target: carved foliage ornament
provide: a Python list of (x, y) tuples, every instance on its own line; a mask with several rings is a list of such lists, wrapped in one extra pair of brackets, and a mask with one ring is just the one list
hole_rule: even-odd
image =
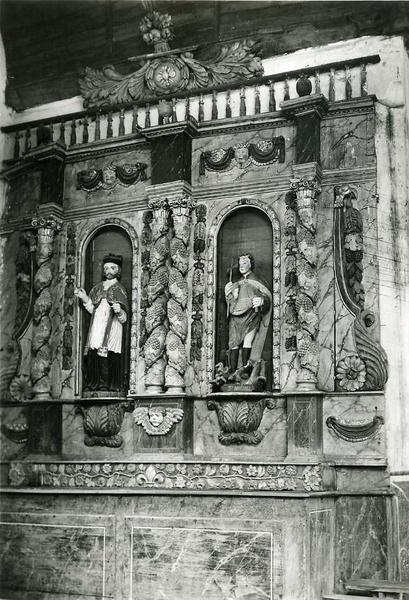
[(205, 205), (198, 205), (196, 208), (196, 223), (194, 227), (194, 266), (192, 292), (192, 314), (191, 333), (190, 360), (200, 361), (201, 359), (203, 336), (204, 331), (203, 322), (203, 307), (205, 286), (204, 263), (204, 251), (206, 247), (206, 221), (207, 209)]
[(142, 65), (138, 70), (124, 76), (111, 65), (105, 66), (101, 71), (86, 67), (79, 83), (85, 106), (98, 107), (127, 104), (154, 97), (207, 88), (214, 88), (218, 86), (253, 78), (264, 74), (257, 44), (250, 40), (242, 40), (222, 47), (216, 59), (212, 62), (205, 62), (194, 59), (191, 48), (170, 51), (168, 41), (172, 36), (172, 24), (170, 15), (162, 15), (155, 11), (143, 19), (140, 26), (145, 42), (154, 44), (154, 54), (130, 58), (131, 61), (141, 60)]
[(154, 407), (139, 407), (134, 410), (133, 415), (136, 424), (141, 425), (148, 435), (166, 435), (171, 429), (174, 424), (182, 420), (183, 416), (183, 409), (179, 408), (169, 408), (156, 406)]
[(199, 175), (204, 176), (206, 170), (215, 171), (219, 171), (228, 170), (236, 166), (243, 169), (248, 167), (252, 164), (259, 166), (263, 166), (277, 162), (283, 163), (285, 160), (285, 141), (283, 136), (274, 137), (270, 140), (261, 140), (255, 144), (251, 143), (241, 143), (226, 149), (220, 148), (210, 151), (202, 152), (200, 158)]
[(10, 464), (9, 481), (12, 486), (34, 485), (52, 488), (108, 488), (119, 487), (135, 489), (185, 489), (194, 491), (225, 490), (281, 491), (285, 490), (311, 492), (324, 490), (322, 467), (318, 466), (263, 464), (222, 463), (218, 462), (164, 463), (99, 463), (95, 462), (49, 463), (33, 463), (14, 462)]
[(273, 399), (268, 399), (264, 398), (256, 400), (248, 400), (244, 399), (238, 400), (208, 400), (208, 406), (209, 410), (216, 410), (220, 426), (222, 430), (218, 437), (221, 444), (225, 445), (238, 444), (258, 445), (265, 436), (258, 430), (264, 413), (265, 408), (274, 408), (275, 405)]
[(146, 172), (147, 164), (138, 162), (133, 164), (116, 165), (112, 164), (108, 165), (101, 169), (92, 169), (80, 171), (77, 175), (77, 189), (82, 189), (88, 192), (91, 192), (101, 188), (107, 190), (111, 190), (119, 183), (124, 186), (129, 186), (134, 184), (139, 180), (144, 182), (147, 178)]
[(349, 186), (343, 186), (334, 190), (335, 199), (334, 204), (334, 265), (337, 284), (343, 303), (354, 317), (353, 330), (357, 354), (342, 357), (336, 368), (336, 388), (346, 391), (356, 391), (360, 389), (371, 391), (383, 389), (388, 377), (388, 366), (386, 353), (372, 334), (375, 317), (373, 313), (365, 309), (365, 293), (362, 284), (363, 269), (362, 265), (363, 253), (363, 220), (360, 211), (353, 206), (357, 198), (355, 191)]
[(90, 446), (96, 445), (117, 448), (123, 444), (123, 439), (120, 432), (125, 412), (130, 412), (133, 408), (132, 403), (120, 402), (122, 403), (103, 405), (77, 405), (76, 412), (82, 414), (85, 436), (84, 441), (85, 445)]

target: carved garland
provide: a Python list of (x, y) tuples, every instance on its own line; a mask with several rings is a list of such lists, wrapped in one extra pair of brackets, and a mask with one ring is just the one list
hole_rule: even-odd
[(101, 169), (91, 169), (78, 172), (77, 177), (77, 189), (81, 189), (88, 192), (92, 192), (102, 188), (106, 190), (110, 190), (114, 188), (118, 182), (124, 186), (129, 186), (134, 184), (139, 181), (146, 181), (147, 177), (146, 172), (147, 165), (138, 161), (137, 163), (120, 165), (110, 164)]
[(200, 361), (202, 353), (202, 343), (204, 330), (203, 323), (203, 307), (205, 283), (204, 280), (204, 252), (206, 245), (206, 218), (207, 210), (205, 205), (198, 205), (196, 208), (196, 223), (194, 227), (194, 256), (192, 294), (192, 312), (191, 335), (190, 357), (191, 361)]
[(136, 489), (166, 490), (171, 489), (177, 490), (184, 489), (200, 491), (215, 490), (289, 491), (318, 492), (324, 489), (322, 466), (314, 466), (255, 463), (251, 464), (211, 462), (152, 463), (86, 462), (52, 463), (37, 463), (11, 462), (9, 472), (10, 485), (14, 487), (31, 485), (50, 488), (104, 488), (108, 489), (118, 487)]
[(296, 213), (296, 231), (297, 253), (296, 265), (297, 291), (295, 299), (297, 320), (297, 352), (300, 365), (300, 369), (297, 378), (298, 385), (310, 389), (316, 387), (319, 359), (319, 348), (317, 343), (318, 327), (319, 322), (317, 309), (318, 289), (316, 232), (316, 202), (320, 189), (315, 178), (302, 178), (291, 180), (291, 189), (297, 194), (293, 206)]
[(147, 301), (148, 307), (146, 313), (145, 323), (147, 338), (143, 350), (145, 361), (145, 385), (149, 393), (162, 392), (165, 381), (166, 357), (165, 352), (166, 336), (168, 331), (167, 314), (167, 307), (169, 280), (167, 261), (169, 254), (168, 222), (169, 214), (167, 199), (151, 201), (149, 205), (153, 212), (152, 233), (152, 244), (150, 252), (150, 261), (151, 273), (147, 289)]
[[(128, 235), (131, 241), (132, 249), (132, 279), (131, 302), (131, 309), (130, 313), (132, 316), (130, 338), (130, 360), (129, 383), (129, 393), (134, 395), (137, 391), (137, 377), (136, 366), (138, 351), (138, 346), (137, 342), (138, 334), (138, 319), (135, 317), (138, 313), (138, 298), (137, 294), (138, 290), (138, 240), (136, 232), (133, 226), (121, 219), (117, 218), (107, 218), (97, 220), (87, 223), (79, 233), (79, 239), (76, 260), (76, 273), (81, 274), (81, 285), (83, 285), (84, 274), (82, 269), (85, 250), (92, 236), (100, 229), (109, 225), (115, 225), (123, 229)], [(80, 340), (79, 331), (81, 319), (79, 317), (80, 307), (77, 307), (77, 325), (76, 329), (77, 335), (76, 354), (80, 357)], [(76, 393), (79, 393), (80, 387), (80, 373), (77, 368)]]
[(185, 347), (188, 330), (188, 321), (186, 308), (188, 299), (188, 293), (187, 276), (189, 264), (189, 254), (188, 249), (191, 233), (191, 212), (195, 204), (189, 196), (172, 199), (169, 205), (172, 211), (174, 235), (170, 243), (170, 254), (171, 264), (169, 272), (169, 291), (170, 297), (167, 304), (167, 314), (169, 325), (169, 330), (166, 337), (166, 343), (167, 363), (165, 371), (165, 381), (167, 389), (179, 393), (183, 392), (185, 387), (184, 379), (187, 363), (186, 347)]
[(283, 136), (274, 137), (270, 140), (261, 140), (255, 144), (248, 142), (229, 147), (227, 150), (220, 148), (210, 151), (202, 152), (200, 157), (199, 174), (203, 177), (205, 174), (206, 170), (215, 171), (229, 170), (234, 166), (241, 168), (246, 168), (251, 164), (259, 166), (263, 166), (271, 164), (278, 161), (282, 164), (285, 160), (285, 141)]
[(365, 310), (365, 295), (362, 283), (363, 233), (362, 214), (352, 204), (358, 197), (350, 186), (335, 188), (334, 217), (334, 261), (336, 281), (343, 303), (354, 317), (354, 333), (357, 355), (344, 356), (338, 363), (336, 369), (336, 387), (345, 391), (355, 391), (359, 389), (374, 391), (383, 389), (388, 377), (388, 365), (386, 353), (380, 345), (371, 334), (375, 320), (374, 314), (370, 311)]
[(141, 238), (141, 268), (142, 272), (141, 277), (141, 298), (140, 307), (141, 307), (139, 348), (143, 349), (145, 343), (147, 338), (146, 322), (146, 318), (148, 303), (148, 286), (151, 273), (150, 260), (150, 256), (152, 241), (152, 232), (151, 225), (153, 218), (153, 212), (149, 210), (143, 213), (143, 226)]
[(285, 234), (286, 238), (285, 251), (285, 286), (286, 290), (285, 309), (285, 349), (288, 351), (297, 351), (297, 312), (296, 308), (297, 286), (297, 250), (296, 227), (296, 207), (297, 195), (295, 190), (291, 190), (286, 194), (285, 201), (286, 205), (285, 214)]
[(280, 308), (281, 276), (280, 225), (277, 217), (273, 209), (263, 202), (256, 199), (245, 199), (230, 203), (222, 209), (213, 220), (209, 230), (208, 240), (209, 256), (207, 267), (207, 323), (206, 327), (207, 347), (207, 376), (210, 394), (211, 390), (211, 380), (213, 379), (214, 363), (215, 333), (215, 297), (217, 252), (216, 237), (222, 222), (229, 213), (242, 206), (255, 207), (265, 212), (270, 219), (273, 231), (273, 285), (272, 294), (273, 298), (272, 315), (272, 351), (273, 385), (274, 389), (280, 389)]
[(353, 424), (344, 422), (332, 416), (328, 417), (326, 421), (327, 427), (333, 431), (336, 436), (348, 442), (356, 443), (365, 441), (375, 436), (384, 423), (384, 420), (382, 416), (375, 415), (372, 420), (366, 423)]
[(76, 223), (70, 223), (67, 225), (66, 238), (66, 256), (65, 279), (64, 302), (64, 316), (65, 320), (63, 337), (62, 360), (62, 368), (67, 371), (74, 367), (72, 355), (73, 349), (73, 324), (75, 300), (74, 292), (75, 284), (75, 264), (76, 242)]

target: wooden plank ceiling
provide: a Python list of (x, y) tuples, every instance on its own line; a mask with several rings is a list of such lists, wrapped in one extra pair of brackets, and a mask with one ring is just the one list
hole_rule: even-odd
[(1, 32), (5, 49), (8, 79), (6, 94), (6, 103), (17, 110), (74, 96), (79, 93), (77, 81), (81, 68), (88, 66), (96, 68), (112, 63), (123, 74), (135, 69), (135, 65), (128, 62), (126, 58), (151, 51), (144, 42), (139, 31), (139, 21), (151, 8), (172, 15), (175, 37), (170, 46), (177, 48), (194, 44), (202, 45), (194, 56), (205, 59), (215, 56), (220, 43), (248, 37), (260, 40), (264, 57), (363, 35), (409, 35), (409, 2), (325, 2), (219, 1), (169, 0), (163, 1), (89, 0), (1, 0)]

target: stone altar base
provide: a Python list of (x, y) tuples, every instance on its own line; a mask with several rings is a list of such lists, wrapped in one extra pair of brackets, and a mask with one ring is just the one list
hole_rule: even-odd
[(342, 589), (342, 581), (355, 577), (387, 578), (393, 566), (389, 558), (392, 554), (387, 529), (391, 513), (391, 497), (382, 491), (368, 495), (327, 492), (216, 491), (199, 492), (180, 487), (165, 491), (155, 489), (155, 481), (147, 485), (149, 474), (145, 473), (145, 486), (141, 491), (118, 489), (44, 489), (15, 488), (2, 493), (1, 548), (7, 548), (1, 559), (2, 598), (13, 600), (66, 600), (79, 599), (152, 600), (166, 598), (170, 600), (223, 599), (320, 600), (323, 594)]

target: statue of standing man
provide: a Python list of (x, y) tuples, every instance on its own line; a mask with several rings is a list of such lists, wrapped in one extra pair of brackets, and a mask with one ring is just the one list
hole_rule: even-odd
[(233, 377), (237, 371), (240, 349), (242, 366), (240, 373), (249, 376), (255, 364), (261, 361), (272, 310), (272, 295), (265, 283), (260, 280), (254, 272), (255, 261), (253, 256), (249, 253), (243, 253), (238, 258), (238, 266), (241, 278), (236, 282), (232, 282), (232, 275), (225, 287), (225, 295), (227, 306), (227, 314), (229, 321), (229, 337), (228, 341), (229, 353), (229, 372)]
[(76, 288), (75, 295), (82, 301), (84, 307), (92, 316), (84, 351), (85, 359), (85, 391), (112, 391), (120, 393), (123, 387), (123, 374), (122, 357), (124, 337), (124, 328), (128, 318), (129, 309), (126, 290), (119, 281), (122, 264), (122, 256), (110, 254), (103, 258), (103, 264), (104, 280), (93, 287), (88, 296), (83, 288)]

